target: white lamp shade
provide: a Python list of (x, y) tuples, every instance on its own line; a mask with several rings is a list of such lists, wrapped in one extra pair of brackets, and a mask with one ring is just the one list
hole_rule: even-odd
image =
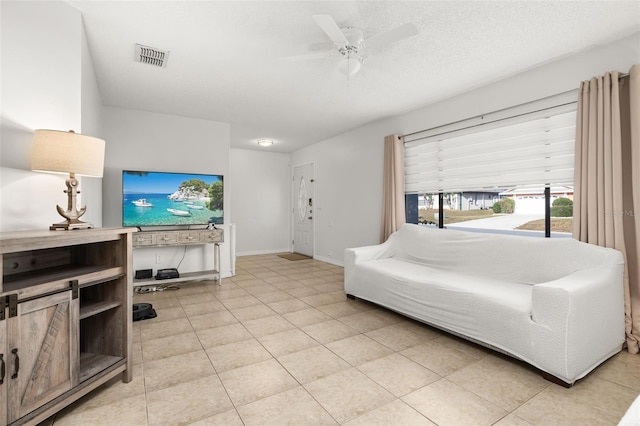
[(103, 177), (105, 141), (101, 139), (71, 132), (51, 130), (35, 130), (31, 156), (31, 170), (38, 171), (58, 172), (97, 177)]

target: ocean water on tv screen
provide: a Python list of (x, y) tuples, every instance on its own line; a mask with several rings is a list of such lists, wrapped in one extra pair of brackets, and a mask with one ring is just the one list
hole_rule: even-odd
[[(136, 194), (127, 194), (124, 196), (123, 217), (123, 226), (153, 226), (176, 225), (186, 225), (215, 223), (217, 224), (222, 223), (222, 211), (213, 211), (208, 209), (205, 202), (197, 201), (192, 202), (180, 200), (174, 200), (167, 198), (172, 194), (147, 194), (140, 193)], [(134, 204), (137, 200), (144, 200), (153, 206), (146, 207)], [(181, 215), (181, 212), (188, 212), (189, 215)], [(174, 213), (170, 212), (169, 209), (173, 209)]]

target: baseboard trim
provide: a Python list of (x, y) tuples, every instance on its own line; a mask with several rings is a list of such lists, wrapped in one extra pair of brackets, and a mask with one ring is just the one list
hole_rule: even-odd
[[(236, 253), (236, 257), (250, 256), (257, 255), (274, 254), (287, 253), (292, 251), (288, 248), (281, 249), (274, 249), (253, 251), (241, 252)], [(318, 256), (314, 255), (313, 259), (321, 261), (327, 263), (342, 267), (344, 267), (343, 262), (329, 257)]]
[(254, 251), (238, 252), (236, 253), (236, 257), (249, 256), (256, 255), (273, 254), (277, 254), (281, 253), (290, 252), (290, 248), (283, 248), (279, 249), (275, 249), (259, 250)]
[(318, 256), (314, 256), (314, 259), (317, 260), (327, 263), (342, 267), (344, 267), (344, 266), (343, 262), (337, 260), (329, 257)]

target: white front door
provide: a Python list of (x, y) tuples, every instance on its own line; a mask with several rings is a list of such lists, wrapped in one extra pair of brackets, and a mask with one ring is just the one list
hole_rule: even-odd
[(293, 168), (293, 228), (294, 234), (293, 247), (293, 251), (297, 253), (313, 257), (313, 163), (295, 167)]

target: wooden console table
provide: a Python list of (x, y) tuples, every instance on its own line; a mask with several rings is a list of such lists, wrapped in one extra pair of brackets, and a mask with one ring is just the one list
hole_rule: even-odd
[(0, 282), (0, 425), (35, 425), (116, 376), (121, 375), (124, 382), (132, 380), (132, 333), (131, 242), (134, 229), (112, 228), (95, 228), (83, 230), (63, 231), (32, 231), (0, 233), (0, 258), (2, 262), (2, 276)]
[(177, 230), (155, 231), (147, 231), (137, 232), (133, 237), (133, 249), (139, 249), (157, 247), (214, 244), (214, 269), (202, 271), (186, 273), (181, 273), (179, 278), (156, 280), (155, 278), (139, 279), (133, 279), (133, 286), (163, 285), (177, 282), (181, 282), (202, 279), (212, 279), (221, 285), (222, 281), (220, 273), (220, 245), (224, 240), (224, 233), (222, 229), (202, 229), (198, 230)]

